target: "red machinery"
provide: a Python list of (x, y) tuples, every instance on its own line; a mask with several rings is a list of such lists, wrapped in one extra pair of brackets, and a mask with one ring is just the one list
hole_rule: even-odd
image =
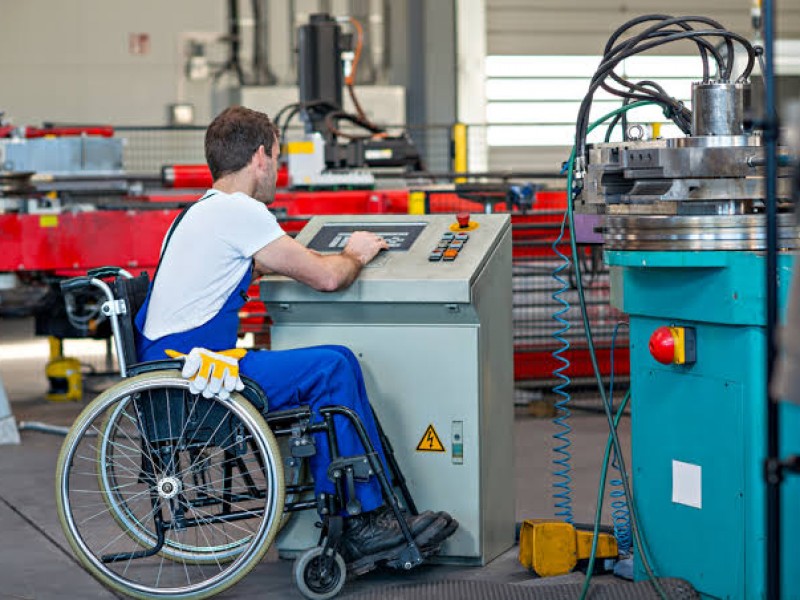
[[(126, 200), (126, 209), (48, 214), (0, 213), (0, 272), (15, 272), (19, 274), (44, 273), (67, 277), (103, 265), (118, 265), (135, 272), (154, 269), (164, 234), (180, 210), (174, 206), (195, 201), (200, 193), (185, 191), (189, 193), (167, 191)], [(551, 246), (558, 233), (565, 205), (565, 194), (561, 192), (538, 192), (532, 211), (512, 215), (515, 269), (525, 265), (537, 265), (538, 276), (531, 279), (533, 297), (521, 309), (515, 298), (515, 380), (546, 382), (560, 363), (551, 356), (555, 345), (550, 336), (556, 325), (550, 317), (554, 308), (547, 285), (555, 259)], [(299, 232), (312, 214), (407, 214), (409, 202), (409, 190), (358, 190), (354, 191), (279, 191), (271, 208), (278, 216), (285, 230), (290, 233)], [(460, 199), (455, 193), (430, 193), (427, 204), (430, 212), (484, 212), (484, 203)], [(578, 341), (564, 354), (572, 364), (569, 374), (573, 379), (593, 376), (586, 344)], [(261, 302), (251, 301), (242, 310), (242, 332), (264, 333), (267, 329), (265, 308)], [(593, 325), (606, 329), (617, 318), (604, 298), (593, 315)], [(195, 168), (191, 171), (177, 169), (177, 179), (193, 185), (209, 183), (206, 170)], [(601, 334), (597, 344), (598, 359), (605, 374), (610, 367), (610, 338)], [(628, 373), (628, 345), (621, 341), (615, 358), (617, 375)], [(500, 213), (507, 211), (506, 202), (497, 202), (489, 208)], [(560, 249), (568, 255), (570, 246), (565, 242)], [(531, 312), (529, 319), (524, 313), (529, 307)], [(255, 289), (250, 297), (258, 297)]]

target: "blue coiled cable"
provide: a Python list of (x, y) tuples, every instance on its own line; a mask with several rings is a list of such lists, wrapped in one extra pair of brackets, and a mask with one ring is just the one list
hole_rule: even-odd
[[(612, 521), (620, 555), (626, 555), (630, 554), (632, 542), (630, 515), (626, 498), (622, 479), (613, 479), (609, 482), (611, 487), (610, 496), (612, 500), (610, 504)], [(611, 342), (609, 390), (609, 403), (612, 413), (614, 410), (614, 361), (617, 335), (620, 327), (628, 324), (621, 322), (614, 327)], [(613, 450), (612, 466), (619, 474), (620, 468), (617, 458), (616, 449)]]
[(553, 420), (558, 430), (553, 436), (557, 444), (554, 449), (556, 457), (553, 461), (555, 468), (553, 474), (556, 480), (553, 485), (555, 490), (553, 497), (555, 501), (555, 517), (563, 517), (565, 522), (573, 523), (571, 500), (571, 454), (569, 450), (571, 443), (569, 436), (572, 430), (567, 421), (571, 414), (568, 407), (571, 398), (567, 389), (571, 381), (566, 372), (570, 365), (570, 360), (563, 354), (570, 349), (569, 341), (564, 337), (570, 328), (570, 323), (564, 317), (570, 308), (569, 302), (562, 296), (571, 288), (566, 280), (560, 274), (571, 266), (571, 261), (558, 247), (564, 237), (567, 215), (566, 211), (558, 235), (552, 246), (554, 252), (562, 261), (551, 274), (561, 287), (550, 296), (561, 306), (551, 317), (561, 326), (552, 336), (559, 344), (558, 348), (552, 352), (552, 357), (562, 364), (552, 371), (554, 376), (562, 381), (552, 389), (560, 397), (555, 404), (557, 415)]

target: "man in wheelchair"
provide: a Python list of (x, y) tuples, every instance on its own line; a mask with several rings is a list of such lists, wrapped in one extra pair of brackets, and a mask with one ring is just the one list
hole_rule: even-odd
[[(285, 233), (268, 208), (275, 196), (279, 144), (277, 129), (265, 114), (240, 107), (228, 108), (213, 120), (206, 133), (205, 154), (215, 185), (175, 221), (163, 244), (160, 262), (148, 295), (136, 318), (136, 344), (139, 361), (163, 360), (168, 349), (187, 355), (183, 376), (192, 377), (195, 391), (223, 396), (240, 387), (239, 372), (254, 380), (268, 397), (270, 411), (309, 405), (313, 419), (321, 420), (319, 409), (337, 404), (358, 414), (387, 473), (387, 463), (378, 428), (367, 396), (360, 365), (351, 351), (341, 346), (324, 346), (281, 351), (249, 351), (238, 359), (236, 352), (221, 353), (236, 346), (239, 310), (247, 299), (246, 292), (253, 279), (268, 272), (289, 276), (320, 291), (336, 291), (350, 286), (362, 268), (388, 245), (381, 237), (366, 231), (354, 232), (341, 254), (321, 255), (307, 249)], [(407, 545), (409, 529), (419, 547), (437, 546), (459, 526), (447, 512), (402, 513), (407, 526), (403, 528), (388, 505), (379, 481), (375, 476), (356, 482), (342, 514), (345, 518), (339, 550), (347, 563), (393, 561)], [(327, 444), (317, 433), (316, 454), (310, 458), (316, 497), (335, 494), (335, 486), (327, 474), (332, 458)], [(352, 423), (339, 413), (332, 418), (339, 457), (362, 455), (366, 452)]]

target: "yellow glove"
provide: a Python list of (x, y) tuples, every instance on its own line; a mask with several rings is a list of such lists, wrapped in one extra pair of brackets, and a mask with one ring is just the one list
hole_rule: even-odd
[(215, 352), (202, 348), (194, 347), (188, 355), (171, 350), (165, 350), (166, 354), (173, 358), (185, 358), (185, 363), (181, 373), (183, 377), (190, 380), (189, 390), (193, 394), (201, 393), (204, 397), (209, 398), (216, 396), (224, 400), (230, 397), (231, 392), (244, 390), (244, 385), (239, 376), (238, 360), (245, 356), (247, 349), (234, 349)]

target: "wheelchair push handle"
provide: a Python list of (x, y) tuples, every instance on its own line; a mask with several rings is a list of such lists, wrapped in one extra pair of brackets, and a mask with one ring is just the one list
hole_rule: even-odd
[(105, 278), (122, 276), (128, 278), (133, 278), (132, 274), (123, 268), (114, 266), (106, 266), (87, 270), (87, 278), (94, 278), (103, 279)]
[(89, 286), (91, 285), (92, 277), (82, 277), (71, 278), (60, 282), (61, 291), (65, 293), (74, 292)]
[(93, 285), (103, 290), (103, 286), (93, 282), (93, 280), (100, 280), (113, 277), (120, 277), (133, 278), (132, 274), (123, 268), (112, 266), (105, 266), (88, 270), (86, 276), (81, 276), (68, 279), (60, 282), (61, 291), (65, 293), (74, 292), (86, 287)]
[(120, 373), (124, 378), (127, 374), (127, 366), (125, 360), (120, 331), (119, 315), (125, 314), (127, 310), (124, 302), (117, 299), (111, 286), (101, 279), (116, 276), (132, 277), (128, 271), (114, 267), (105, 267), (89, 271), (87, 276), (71, 278), (60, 283), (61, 291), (66, 294), (92, 286), (100, 290), (105, 299), (101, 307), (102, 313), (110, 319), (113, 337), (115, 342)]

